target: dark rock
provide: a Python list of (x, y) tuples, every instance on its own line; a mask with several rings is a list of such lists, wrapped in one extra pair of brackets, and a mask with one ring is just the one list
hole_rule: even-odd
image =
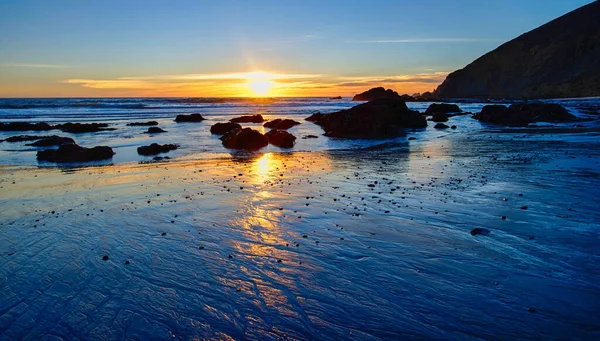
[(159, 133), (163, 133), (168, 132), (158, 127), (151, 127), (145, 132), (149, 134)]
[(66, 137), (57, 136), (53, 135), (54, 136), (47, 136), (43, 137), (35, 142), (27, 145), (32, 146), (41, 147), (50, 146), (54, 146), (58, 145), (59, 146), (63, 144), (75, 144), (75, 142), (72, 138)]
[(11, 142), (11, 143), (15, 142), (32, 141), (38, 140), (40, 139), (50, 137), (48, 136), (42, 136), (24, 135), (19, 135), (15, 136), (11, 136), (4, 140), (7, 142)]
[(64, 144), (55, 150), (53, 149), (38, 151), (37, 158), (39, 161), (62, 162), (80, 162), (110, 159), (114, 154), (112, 148), (104, 146), (89, 148), (82, 147), (75, 144)]
[(265, 135), (268, 139), (270, 143), (278, 147), (283, 148), (291, 148), (294, 146), (296, 138), (295, 136), (284, 130), (273, 129), (266, 133)]
[(331, 97), (328, 99), (333, 100), (340, 100), (343, 98), (340, 96), (334, 96), (336, 97)]
[(105, 255), (106, 256), (103, 256), (102, 260), (105, 261), (109, 260), (109, 256)]
[(51, 130), (55, 127), (48, 124), (49, 123), (42, 122), (38, 123), (20, 122), (12, 122), (8, 123), (0, 123), (0, 131), (42, 131)]
[(323, 114), (319, 112), (315, 113), (304, 119), (307, 121), (314, 122), (316, 122), (321, 119), (324, 115), (324, 114)]
[(397, 99), (380, 99), (361, 104), (349, 109), (327, 114), (325, 115), (315, 123), (321, 126), (325, 131), (325, 136), (352, 138), (384, 138), (404, 135), (404, 128), (423, 128), (427, 126), (426, 118), (417, 112), (408, 110), (405, 102)]
[(81, 133), (94, 132), (110, 130), (114, 130), (114, 128), (108, 128), (108, 124), (104, 123), (66, 123), (62, 124), (59, 124), (54, 127), (64, 132), (75, 133)]
[(482, 235), (488, 235), (490, 232), (490, 230), (483, 228), (475, 228), (470, 231), (470, 234), (473, 236), (481, 234)]
[(457, 129), (457, 126), (455, 125), (453, 125), (449, 128), (453, 129)]
[(304, 139), (314, 139), (319, 137), (315, 135), (307, 135), (301, 138)]
[(431, 120), (434, 122), (447, 122), (448, 120), (448, 118), (446, 114), (444, 113), (434, 113)]
[(223, 123), (217, 123), (211, 126), (210, 131), (213, 134), (223, 135), (232, 130), (237, 129), (241, 129), (241, 127), (239, 124), (230, 122), (227, 122)]
[(352, 101), (370, 101), (380, 99), (400, 99), (399, 94), (395, 91), (388, 89), (387, 90), (382, 87), (376, 87), (362, 93), (358, 94), (353, 97)]
[(261, 123), (265, 121), (261, 114), (257, 114), (255, 115), (248, 115), (235, 118), (231, 119), (230, 122), (237, 123)]
[(298, 125), (302, 123), (289, 119), (276, 119), (265, 123), (263, 126), (267, 128), (273, 129), (286, 130), (296, 125)]
[(526, 126), (531, 123), (536, 122), (565, 122), (574, 121), (578, 118), (568, 112), (564, 107), (559, 104), (531, 103), (527, 104), (514, 104), (509, 107), (502, 105), (488, 105), (483, 107), (481, 112), (472, 117), (482, 122), (490, 123), (508, 126)]
[(150, 121), (146, 122), (138, 122), (128, 123), (127, 126), (154, 126), (158, 125), (158, 122), (156, 121)]
[(181, 114), (176, 116), (175, 121), (179, 123), (184, 122), (200, 122), (206, 119), (201, 116), (202, 115), (195, 113), (197, 114), (193, 114), (187, 115)]
[(167, 156), (163, 157), (159, 156), (157, 156), (152, 159), (155, 161), (169, 160), (171, 158)]
[(445, 98), (498, 98), (503, 99), (581, 97), (600, 96), (600, 30), (600, 1), (588, 1), (590, 3), (531, 31), (521, 35), (479, 58), (462, 69), (451, 73), (435, 92), (438, 97)]
[(226, 148), (235, 149), (257, 150), (268, 145), (269, 139), (265, 136), (259, 132), (250, 128), (243, 129), (235, 129), (230, 131), (224, 135), (220, 138), (223, 144)]
[(166, 144), (162, 145), (155, 143), (150, 144), (152, 145), (138, 147), (137, 150), (138, 154), (146, 156), (155, 155), (160, 153), (164, 153), (168, 152), (172, 150), (177, 150), (178, 146), (174, 144)]
[(408, 140), (416, 140), (416, 137), (409, 137)]
[(437, 103), (432, 103), (428, 108), (425, 113), (427, 115), (432, 115), (436, 113), (445, 113), (443, 114), (459, 112), (461, 111), (457, 104)]
[(449, 128), (449, 126), (443, 123), (438, 123), (433, 127), (436, 129), (445, 129)]

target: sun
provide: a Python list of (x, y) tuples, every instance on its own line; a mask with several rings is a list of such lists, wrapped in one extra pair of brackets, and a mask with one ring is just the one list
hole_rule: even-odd
[(247, 82), (249, 87), (256, 96), (265, 96), (272, 87), (273, 87), (274, 83), (273, 81), (266, 79), (251, 79)]

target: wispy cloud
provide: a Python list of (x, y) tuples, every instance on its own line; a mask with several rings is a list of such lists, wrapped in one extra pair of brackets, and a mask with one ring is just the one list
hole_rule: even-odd
[(75, 68), (79, 66), (66, 65), (50, 64), (39, 64), (19, 63), (0, 63), (0, 67), (10, 67), (31, 68)]
[(484, 38), (405, 38), (401, 39), (385, 39), (375, 40), (353, 41), (349, 42), (356, 43), (361, 43), (366, 44), (373, 43), (377, 44), (378, 43), (470, 43), (493, 42), (502, 41), (498, 39)]

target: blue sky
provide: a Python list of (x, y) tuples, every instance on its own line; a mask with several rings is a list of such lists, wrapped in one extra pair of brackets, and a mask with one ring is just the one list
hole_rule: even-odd
[[(156, 76), (219, 75), (261, 70), (268, 72), (307, 76), (282, 80), (279, 95), (315, 94), (336, 89), (336, 85), (366, 81), (364, 85), (395, 77), (401, 92), (421, 91), (427, 87), (433, 89), (443, 74), (458, 69), (504, 42), (592, 1), (573, 0), (403, 1), (272, 0), (164, 1), (1, 1), (0, 9), (0, 97), (55, 96), (108, 96), (161, 95), (160, 84), (166, 84), (163, 95), (228, 95), (224, 78), (194, 80), (194, 84), (151, 78)], [(356, 90), (351, 85), (339, 87), (337, 93), (349, 94)], [(422, 80), (429, 76), (429, 83), (410, 82), (410, 75)], [(237, 90), (229, 95), (241, 95), (244, 87), (233, 87)], [(107, 81), (142, 78), (113, 84)]]

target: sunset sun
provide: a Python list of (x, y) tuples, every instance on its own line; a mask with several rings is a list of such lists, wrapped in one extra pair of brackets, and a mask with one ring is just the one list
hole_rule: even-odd
[(272, 81), (265, 79), (252, 79), (254, 80), (249, 80), (248, 85), (254, 95), (259, 96), (265, 96), (268, 92), (273, 86), (273, 81)]

